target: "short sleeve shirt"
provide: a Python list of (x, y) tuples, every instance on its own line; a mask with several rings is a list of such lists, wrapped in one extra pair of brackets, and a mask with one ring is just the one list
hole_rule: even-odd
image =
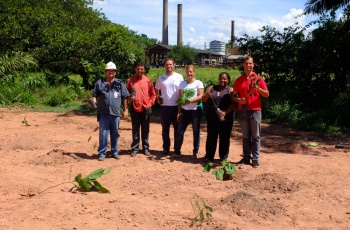
[(180, 84), (183, 80), (183, 76), (180, 74), (174, 72), (171, 76), (168, 76), (164, 73), (163, 75), (159, 76), (156, 82), (155, 87), (156, 89), (161, 91), (161, 94), (163, 98), (163, 102), (162, 106), (177, 106), (178, 92), (179, 86)]
[(115, 79), (112, 83), (110, 87), (109, 87), (107, 82), (106, 79), (99, 79), (95, 85), (93, 92), (93, 97), (96, 97), (98, 101), (98, 112), (99, 114), (119, 116), (121, 115), (120, 109), (122, 104), (122, 100), (128, 97), (129, 93), (125, 85), (121, 80), (117, 79)]
[[(180, 91), (181, 90), (188, 89), (194, 89), (195, 91), (195, 93), (193, 97), (189, 99), (191, 99), (194, 98), (198, 96), (198, 89), (204, 89), (204, 87), (203, 83), (199, 80), (196, 79), (196, 80), (189, 84), (188, 84), (186, 80), (181, 82), (179, 86)], [(187, 105), (182, 105), (182, 108), (186, 110), (196, 110), (198, 102), (194, 102)]]

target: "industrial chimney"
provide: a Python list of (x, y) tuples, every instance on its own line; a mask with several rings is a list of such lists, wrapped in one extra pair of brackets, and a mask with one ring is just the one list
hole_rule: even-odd
[(178, 4), (178, 13), (177, 30), (177, 45), (179, 45), (183, 43), (182, 36), (182, 4)]
[(163, 0), (163, 23), (162, 40), (162, 44), (168, 45), (168, 0)]
[(234, 39), (235, 41), (234, 34), (234, 22), (232, 19), (231, 24), (231, 49), (235, 48), (234, 47)]

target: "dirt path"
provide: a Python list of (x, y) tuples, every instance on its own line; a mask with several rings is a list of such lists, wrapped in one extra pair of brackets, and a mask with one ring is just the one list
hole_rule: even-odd
[[(102, 162), (97, 161), (96, 148), (99, 134), (93, 130), (98, 126), (95, 117), (72, 112), (66, 114), (48, 113), (36, 113), (14, 108), (8, 109), (1, 108), (0, 113), (0, 150), (1, 158), (0, 171), (2, 178), (0, 185), (0, 229), (229, 229), (350, 229), (350, 150), (347, 144), (344, 149), (334, 148), (338, 142), (312, 133), (298, 132), (276, 125), (263, 125), (261, 167), (257, 169), (247, 166), (238, 167), (232, 181), (219, 181), (213, 175), (203, 172), (203, 161), (206, 136), (205, 122), (203, 123), (199, 159), (191, 159), (192, 145), (192, 131), (190, 127), (186, 132), (182, 151), (185, 156), (176, 160), (166, 160), (161, 153), (162, 147), (160, 119), (153, 118), (151, 126), (151, 158), (140, 154), (133, 158), (128, 155), (131, 141), (131, 122), (121, 120), (120, 160), (109, 158)], [(99, 178), (100, 183), (110, 190), (110, 194), (71, 192), (73, 184), (65, 184), (52, 188), (41, 194), (44, 189), (73, 179), (80, 172), (84, 176), (99, 168), (107, 168), (112, 170), (109, 174)], [(211, 221), (191, 224), (195, 214), (192, 204), (202, 200), (213, 209)], [(239, 129), (236, 122), (232, 134), (229, 161), (234, 162), (241, 159), (241, 143)], [(319, 143), (318, 147), (308, 147), (309, 142)]]

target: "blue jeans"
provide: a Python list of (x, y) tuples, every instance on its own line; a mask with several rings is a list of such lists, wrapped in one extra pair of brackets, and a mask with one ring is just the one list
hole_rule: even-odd
[(115, 155), (119, 153), (118, 148), (118, 141), (120, 136), (119, 131), (119, 126), (120, 118), (119, 116), (107, 115), (99, 115), (99, 146), (98, 148), (99, 156), (106, 156), (106, 152), (108, 145), (108, 136), (110, 132), (111, 153), (111, 155)]
[(260, 144), (261, 124), (261, 120), (262, 116), (261, 111), (257, 110), (240, 110), (239, 113), (238, 118), (241, 130), (243, 137), (243, 158), (247, 161), (251, 159), (254, 160), (258, 160), (260, 155)]
[(185, 132), (187, 127), (190, 122), (192, 123), (193, 135), (193, 153), (197, 154), (198, 152), (199, 147), (200, 143), (200, 123), (202, 114), (202, 110), (201, 108), (197, 108), (197, 110), (185, 110), (183, 109), (181, 110), (183, 115), (182, 120), (179, 124), (176, 135), (175, 148), (175, 154), (181, 154), (181, 147), (183, 143), (184, 135)]

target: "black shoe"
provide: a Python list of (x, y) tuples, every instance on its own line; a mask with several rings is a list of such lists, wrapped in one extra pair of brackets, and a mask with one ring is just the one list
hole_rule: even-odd
[(250, 160), (241, 159), (239, 162), (235, 163), (237, 166), (248, 165), (250, 165)]
[(258, 168), (259, 166), (259, 164), (258, 160), (252, 160), (252, 167), (254, 168)]
[(147, 149), (144, 150), (144, 155), (149, 156), (151, 155), (149, 150)]
[(170, 151), (168, 150), (163, 150), (162, 154), (163, 153), (165, 155), (169, 155), (170, 153)]
[(137, 150), (133, 150), (130, 155), (131, 157), (135, 157), (137, 155), (138, 151)]

